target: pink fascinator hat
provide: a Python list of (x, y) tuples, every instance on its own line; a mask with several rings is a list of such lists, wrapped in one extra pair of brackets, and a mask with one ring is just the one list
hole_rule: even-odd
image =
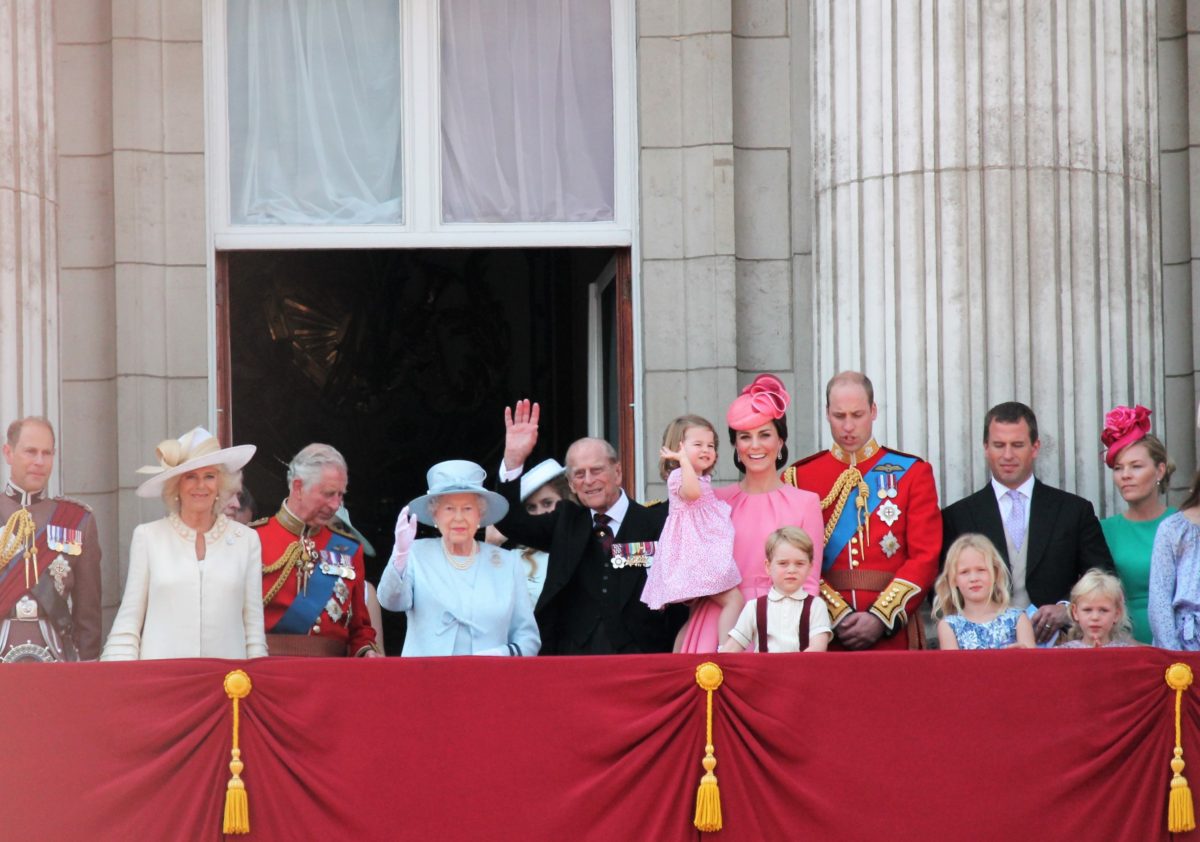
[(1107, 447), (1105, 461), (1109, 468), (1113, 467), (1117, 454), (1127, 446), (1144, 438), (1150, 431), (1151, 426), (1150, 421), (1151, 410), (1140, 405), (1134, 407), (1118, 406), (1105, 415), (1101, 441)]
[(790, 403), (790, 397), (782, 381), (773, 375), (760, 373), (755, 379), (731, 404), (727, 412), (727, 425), (733, 430), (753, 430), (769, 422), (783, 417)]

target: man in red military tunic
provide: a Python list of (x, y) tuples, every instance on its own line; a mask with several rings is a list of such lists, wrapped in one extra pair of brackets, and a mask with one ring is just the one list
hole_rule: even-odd
[(97, 660), (101, 646), (101, 551), (95, 520), (88, 506), (72, 500), (47, 496), (46, 489), (53, 468), (56, 446), (54, 430), (46, 418), (26, 417), (10, 424), (3, 449), (10, 475), (0, 497), (0, 662)]
[(264, 619), (271, 654), (331, 656), (380, 656), (366, 607), (362, 544), (355, 536), (330, 525), (346, 491), (348, 474), (345, 460), (337, 450), (326, 444), (310, 444), (295, 456), (288, 468), (289, 495), (276, 515), (251, 524), (258, 532), (263, 552)]
[(796, 462), (784, 471), (783, 480), (822, 498), (825, 538), (821, 591), (835, 628), (834, 649), (921, 649), (923, 635), (917, 610), (937, 575), (942, 526), (935, 483), (930, 465), (921, 458), (880, 446), (871, 435), (877, 412), (871, 381), (859, 372), (843, 372), (830, 380), (826, 390), (827, 416), (834, 442), (831, 448)]

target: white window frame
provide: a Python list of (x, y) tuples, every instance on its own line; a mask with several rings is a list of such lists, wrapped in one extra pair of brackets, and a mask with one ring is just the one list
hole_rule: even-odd
[(403, 133), (403, 225), (235, 225), (230, 220), (229, 135), (227, 88), (226, 4), (237, 0), (204, 0), (204, 35), (207, 208), (210, 254), (218, 250), (326, 249), (343, 248), (451, 248), (632, 246), (636, 219), (636, 57), (634, 0), (611, 0), (614, 122), (614, 220), (605, 222), (515, 223), (448, 223), (442, 222), (440, 108), (439, 0), (394, 0), (401, 4)]

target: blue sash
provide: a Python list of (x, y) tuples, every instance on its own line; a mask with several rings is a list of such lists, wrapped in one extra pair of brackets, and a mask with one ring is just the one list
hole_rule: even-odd
[[(308, 577), (306, 592), (302, 591), (297, 595), (283, 616), (270, 631), (274, 633), (297, 634), (308, 634), (324, 610), (340, 577), (323, 572), (319, 562)], [(360, 544), (345, 536), (331, 532), (331, 537), (322, 551), (340, 553), (352, 557), (358, 550)]]
[[(858, 529), (858, 520), (856, 503), (859, 492), (856, 488), (851, 491), (837, 524), (831, 533), (829, 540), (824, 548), (822, 571), (829, 570)], [(882, 501), (878, 494), (878, 477), (894, 476), (897, 485), (910, 467), (917, 461), (916, 457), (907, 456), (888, 452), (864, 477), (869, 489), (867, 512), (868, 519)]]

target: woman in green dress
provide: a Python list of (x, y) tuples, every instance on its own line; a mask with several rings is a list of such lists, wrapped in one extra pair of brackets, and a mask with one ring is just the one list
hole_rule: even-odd
[(1161, 521), (1177, 510), (1165, 504), (1165, 492), (1175, 467), (1168, 457), (1164, 444), (1150, 432), (1150, 410), (1140, 405), (1133, 407), (1118, 406), (1105, 416), (1105, 427), (1101, 438), (1107, 449), (1104, 461), (1112, 469), (1114, 483), (1128, 507), (1126, 511), (1102, 520), (1101, 526), (1126, 594), (1128, 610), (1134, 626), (1134, 637), (1140, 642), (1149, 644), (1153, 641), (1147, 618), (1149, 570), (1155, 534)]

